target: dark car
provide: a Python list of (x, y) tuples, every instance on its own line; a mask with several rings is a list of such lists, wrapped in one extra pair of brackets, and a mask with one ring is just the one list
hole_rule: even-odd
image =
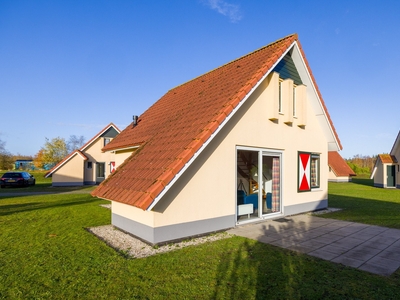
[(7, 186), (24, 186), (35, 185), (35, 178), (27, 172), (7, 172), (0, 178), (0, 182), (1, 188), (3, 188)]

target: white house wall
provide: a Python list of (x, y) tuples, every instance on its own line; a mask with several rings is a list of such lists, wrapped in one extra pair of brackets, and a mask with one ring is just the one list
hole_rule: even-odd
[(331, 170), (329, 170), (328, 175), (328, 181), (331, 182), (348, 182), (352, 181), (351, 177), (349, 176), (336, 176), (336, 174)]
[(52, 176), (52, 186), (80, 186), (84, 184), (83, 180), (84, 172), (83, 167), (84, 159), (79, 155), (74, 155), (70, 160), (59, 168)]
[[(400, 160), (400, 143), (397, 142), (397, 139), (396, 142), (398, 143), (395, 143), (394, 147), (391, 152), (391, 155), (393, 155), (398, 159), (396, 160)], [(398, 163), (396, 166), (395, 179), (397, 188), (400, 188), (400, 168)], [(399, 135), (398, 138), (400, 137)]]
[[(96, 162), (105, 162), (105, 175), (106, 179), (109, 176), (111, 168), (110, 167), (110, 162), (115, 161), (115, 154), (111, 152), (102, 152), (101, 150), (104, 146), (104, 138), (100, 137), (88, 147), (86, 148), (84, 153), (88, 158), (85, 164), (85, 173), (84, 180), (86, 184), (95, 184), (96, 180)], [(90, 169), (87, 168), (87, 162), (92, 162), (92, 168)]]

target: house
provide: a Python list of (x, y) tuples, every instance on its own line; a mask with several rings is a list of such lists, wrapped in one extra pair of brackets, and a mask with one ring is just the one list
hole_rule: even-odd
[(400, 188), (400, 166), (397, 158), (400, 157), (400, 130), (389, 154), (379, 154), (376, 161), (370, 178), (374, 180), (374, 187), (391, 188)]
[(102, 152), (102, 148), (114, 139), (121, 131), (112, 123), (110, 123), (83, 146), (79, 149), (72, 152), (56, 165), (48, 172), (46, 173), (45, 178), (52, 177), (52, 186), (72, 186), (93, 185), (98, 184), (101, 182), (110, 174), (115, 170), (115, 153), (109, 152)]
[(332, 151), (328, 152), (328, 162), (329, 170), (328, 181), (333, 182), (349, 182), (352, 180), (352, 176), (356, 176), (355, 172), (353, 171), (342, 157), (337, 151)]
[(102, 150), (107, 152), (115, 151), (118, 169), (93, 191), (91, 195), (112, 201), (112, 224), (117, 227), (151, 244), (157, 244), (226, 229), (252, 222), (326, 208), (328, 204), (328, 151), (337, 151), (342, 148), (341, 144), (296, 34), (288, 36), (204, 74), (170, 90), (139, 117), (134, 116), (133, 122)]
[(35, 168), (34, 164), (32, 159), (18, 159), (20, 160), (16, 160), (14, 165), (15, 170), (34, 170)]

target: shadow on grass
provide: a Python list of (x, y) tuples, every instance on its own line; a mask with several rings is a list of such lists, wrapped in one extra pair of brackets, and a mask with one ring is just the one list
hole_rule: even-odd
[(352, 179), (352, 183), (357, 184), (368, 186), (372, 186), (373, 188), (374, 184), (373, 179), (363, 178), (357, 178), (353, 177)]
[(46, 185), (38, 186), (38, 185), (31, 187), (9, 187), (0, 189), (0, 199), (3, 197), (25, 196), (34, 195), (59, 194), (66, 193), (71, 193), (75, 192), (77, 193), (81, 192), (82, 194), (86, 193), (90, 193), (96, 186), (84, 186), (62, 187), (53, 187), (50, 185), (44, 184)]
[(65, 207), (77, 205), (80, 205), (84, 203), (90, 203), (95, 202), (100, 200), (96, 198), (85, 198), (81, 200), (66, 200), (43, 202), (36, 202), (22, 203), (14, 204), (0, 205), (0, 216), (3, 216), (32, 211), (53, 208)]
[(389, 190), (382, 189), (377, 190), (382, 193), (373, 194), (369, 194), (368, 197), (376, 197), (376, 199), (372, 199), (329, 193), (329, 206), (343, 209), (340, 211), (319, 216), (325, 218), (330, 218), (348, 221), (364, 223), (365, 224), (376, 225), (400, 229), (400, 193), (392, 194), (391, 196), (392, 201), (384, 200), (384, 197), (388, 197)]

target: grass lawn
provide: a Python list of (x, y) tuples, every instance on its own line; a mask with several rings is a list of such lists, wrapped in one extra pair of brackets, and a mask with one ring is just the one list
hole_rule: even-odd
[[(36, 178), (36, 182), (35, 186), (23, 187), (9, 187), (0, 189), (0, 198), (2, 193), (19, 193), (44, 192), (59, 193), (78, 190), (85, 190), (90, 191), (95, 188), (91, 186), (75, 187), (52, 187), (52, 181), (51, 177), (47, 178), (44, 177), (47, 171), (27, 171)], [(0, 171), (0, 177), (7, 172), (5, 171)]]
[[(127, 259), (84, 229), (88, 227), (110, 224), (110, 211), (98, 205), (104, 202), (86, 194), (51, 195), (0, 197), (0, 299), (211, 299), (396, 299), (400, 293), (400, 271), (389, 277), (375, 275), (243, 238), (237, 237), (185, 248), (179, 250), (142, 259)], [(326, 216), (359, 221), (371, 221), (370, 217), (361, 218), (364, 213), (371, 214), (377, 208), (379, 217), (375, 220), (379, 224), (396, 227), (392, 212), (398, 204), (400, 191), (377, 189), (361, 183), (330, 184), (331, 207), (343, 207), (344, 211)]]
[(355, 178), (352, 183), (329, 183), (329, 206), (341, 208), (344, 210), (326, 215), (322, 217), (332, 218), (363, 223), (368, 224), (377, 225), (400, 229), (400, 189), (386, 189), (373, 187), (373, 181), (369, 179), (359, 179)]

